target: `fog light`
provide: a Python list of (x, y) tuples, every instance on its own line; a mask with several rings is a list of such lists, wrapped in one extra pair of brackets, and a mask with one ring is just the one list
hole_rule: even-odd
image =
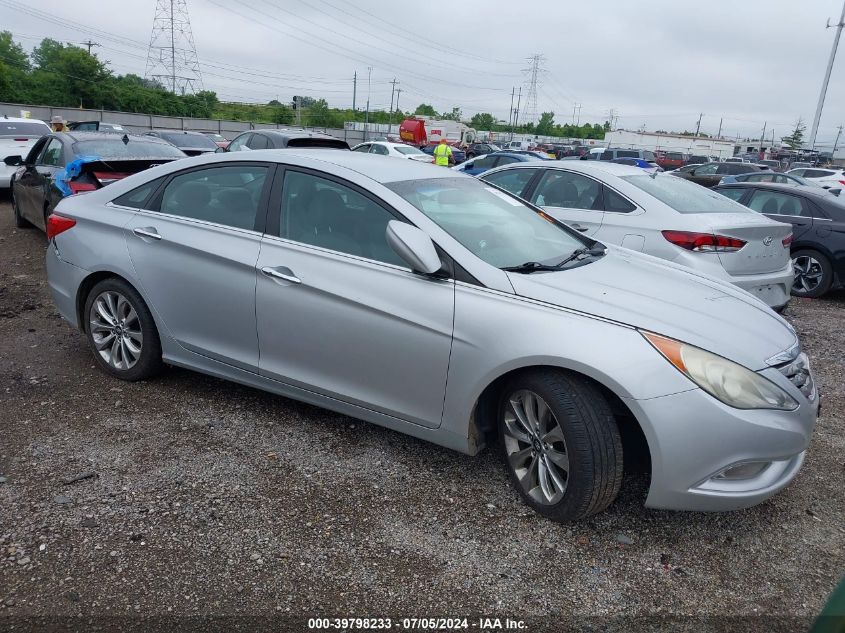
[(767, 461), (765, 462), (747, 462), (734, 465), (724, 469), (714, 476), (713, 479), (722, 480), (740, 480), (751, 479), (762, 473), (772, 463)]

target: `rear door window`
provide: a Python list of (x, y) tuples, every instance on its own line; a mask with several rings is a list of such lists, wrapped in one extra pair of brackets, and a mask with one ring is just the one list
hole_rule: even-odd
[(265, 149), (269, 148), (269, 141), (267, 137), (262, 134), (253, 134), (251, 138), (247, 143), (247, 147), (248, 147), (252, 150), (256, 150)]
[(538, 169), (510, 169), (483, 176), (481, 179), (504, 189), (515, 195), (520, 196), (531, 179), (538, 171)]
[(492, 155), (488, 155), (474, 160), (472, 163), (473, 168), (478, 169), (491, 169), (496, 164), (497, 158), (503, 158)]
[(63, 144), (56, 138), (51, 138), (39, 160), (39, 165), (52, 166), (63, 166), (65, 163), (63, 153)]
[(385, 147), (381, 145), (377, 144), (373, 144), (371, 149), (371, 153), (382, 155), (389, 155), (389, 150)]
[(248, 149), (247, 144), (253, 135), (250, 133), (248, 134), (244, 134), (237, 137), (231, 142), (227, 150), (231, 152), (245, 150), (243, 149)]
[(197, 170), (175, 176), (165, 187), (161, 195), (160, 211), (182, 217), (220, 224), (241, 229), (254, 229), (259, 206), (269, 167), (260, 165), (233, 165)]
[(740, 188), (726, 188), (724, 189), (716, 189), (717, 192), (737, 202), (745, 195), (746, 189)]
[(780, 192), (764, 190), (756, 190), (752, 195), (748, 205), (753, 210), (759, 213), (766, 214), (797, 216), (810, 215), (801, 198)]
[(596, 181), (583, 175), (561, 170), (547, 170), (542, 177), (531, 198), (531, 202), (539, 206), (545, 206), (578, 209), (596, 209), (600, 204), (601, 185)]

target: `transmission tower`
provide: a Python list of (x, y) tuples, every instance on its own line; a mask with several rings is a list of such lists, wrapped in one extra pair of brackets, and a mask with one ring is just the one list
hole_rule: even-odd
[(541, 67), (546, 58), (541, 54), (535, 54), (528, 58), (529, 63), (529, 67), (522, 70), (527, 75), (527, 92), (526, 105), (523, 111), (527, 115), (523, 122), (537, 123), (537, 93), (539, 78), (545, 72)]
[(175, 94), (193, 93), (203, 88), (197, 53), (191, 29), (186, 0), (157, 0), (146, 65), (145, 78), (156, 81)]

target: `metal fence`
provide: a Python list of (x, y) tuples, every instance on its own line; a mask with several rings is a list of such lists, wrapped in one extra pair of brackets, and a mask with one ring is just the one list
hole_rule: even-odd
[[(170, 129), (220, 133), (230, 139), (241, 132), (254, 129), (283, 128), (290, 125), (216, 119), (204, 119), (188, 117), (177, 117), (114, 111), (70, 108), (6, 103), (0, 103), (0, 116), (18, 117), (25, 116), (49, 123), (54, 116), (60, 116), (67, 121), (99, 121), (120, 124), (131, 132), (141, 133), (155, 129)], [(365, 134), (363, 130), (318, 128), (311, 127), (306, 129), (319, 131), (344, 140), (352, 146), (363, 141)], [(377, 134), (372, 128), (367, 135), (371, 139)]]

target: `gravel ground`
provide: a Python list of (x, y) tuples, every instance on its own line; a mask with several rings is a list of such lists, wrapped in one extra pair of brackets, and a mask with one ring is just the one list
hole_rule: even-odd
[[(562, 630), (562, 622), (630, 628), (636, 623), (662, 628), (661, 616), (711, 617), (693, 627), (781, 630), (805, 630), (845, 570), (845, 441), (845, 291), (821, 300), (794, 300), (787, 311), (812, 359), (825, 404), (804, 468), (789, 489), (757, 508), (725, 514), (676, 513), (643, 509), (644, 484), (634, 479), (608, 512), (578, 524), (558, 525), (536, 516), (519, 501), (493, 451), (471, 458), (347, 417), (177, 368), (148, 383), (126, 384), (97, 371), (81, 334), (59, 319), (45, 283), (43, 233), (14, 229), (7, 197), (0, 201), (0, 578), (0, 630), (35, 630), (38, 616), (87, 626), (171, 630), (200, 625), (307, 631), (307, 617), (478, 617), (523, 619), (528, 631)], [(68, 484), (64, 480), (81, 475), (93, 475)]]

